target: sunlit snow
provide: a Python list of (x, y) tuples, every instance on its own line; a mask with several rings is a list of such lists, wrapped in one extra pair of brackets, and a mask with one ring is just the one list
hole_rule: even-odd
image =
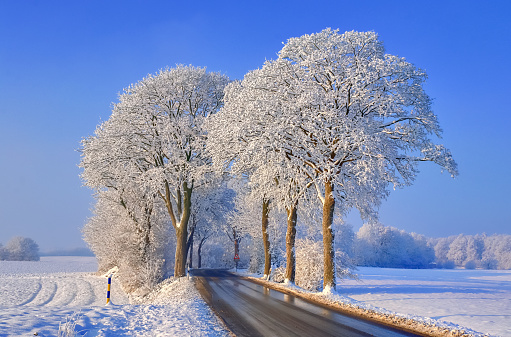
[(356, 300), (361, 304), (369, 305), (402, 314), (420, 316), (453, 323), (480, 332), (500, 336), (511, 336), (511, 270), (423, 269), (401, 269), (361, 267), (357, 270), (361, 281), (347, 280), (339, 283), (337, 289), (338, 293)]
[(75, 330), (78, 335), (95, 336), (170, 336), (226, 336), (227, 334), (195, 289), (192, 282), (184, 277), (181, 281), (165, 282), (150, 300), (148, 304), (140, 305), (132, 305), (114, 278), (112, 282), (112, 305), (105, 306), (106, 300), (107, 278), (91, 274), (98, 268), (94, 257), (43, 257), (40, 262), (22, 262), (0, 261), (0, 336), (24, 336), (29, 335), (48, 336), (57, 336), (60, 323), (66, 323), (66, 318), (76, 323)]

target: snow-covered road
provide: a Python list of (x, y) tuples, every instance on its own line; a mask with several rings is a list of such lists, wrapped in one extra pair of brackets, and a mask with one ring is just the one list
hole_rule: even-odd
[(25, 336), (37, 334), (39, 336), (56, 336), (59, 329), (59, 324), (68, 321), (76, 323), (75, 330), (79, 335), (94, 336), (228, 336), (227, 332), (201, 298), (191, 280), (171, 281), (164, 282), (151, 297), (150, 304), (132, 305), (114, 278), (112, 282), (111, 296), (113, 305), (106, 305), (107, 278), (93, 275), (97, 267), (95, 258), (81, 257), (44, 257), (38, 262), (20, 262), (0, 261), (0, 336)]

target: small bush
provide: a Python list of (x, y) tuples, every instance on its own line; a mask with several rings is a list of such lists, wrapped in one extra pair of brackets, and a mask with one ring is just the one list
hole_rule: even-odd
[(296, 268), (295, 283), (300, 287), (310, 290), (318, 291), (322, 288), (323, 268), (323, 248), (321, 242), (315, 241), (307, 238), (305, 239), (298, 239), (295, 244), (296, 260)]
[(271, 279), (275, 282), (279, 283), (283, 283), (285, 280), (285, 274), (286, 268), (282, 266), (273, 269), (271, 275)]

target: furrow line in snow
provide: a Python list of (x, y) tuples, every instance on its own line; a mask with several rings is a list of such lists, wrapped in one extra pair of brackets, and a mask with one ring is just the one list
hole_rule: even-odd
[(37, 297), (40, 292), (42, 288), (42, 283), (40, 278), (39, 281), (37, 284), (37, 288), (33, 294), (25, 301), (17, 305), (19, 306), (23, 306), (27, 305), (33, 301), (34, 301), (36, 297)]
[(47, 296), (47, 297), (42, 303), (36, 304), (39, 306), (46, 306), (53, 301), (57, 292), (58, 287), (56, 282), (55, 281), (51, 281), (47, 283), (49, 283), (52, 284), (48, 286), (49, 290), (48, 293), (44, 294), (43, 292), (43, 296)]
[(80, 305), (91, 305), (95, 303), (96, 301), (96, 297), (94, 289), (90, 281), (82, 279), (80, 281), (81, 284), (80, 289), (80, 296), (76, 299), (78, 300)]
[(51, 304), (51, 305), (56, 306), (67, 306), (74, 301), (77, 295), (77, 292), (79, 288), (76, 282), (73, 281), (69, 278), (64, 278), (59, 280), (58, 284), (57, 294)]

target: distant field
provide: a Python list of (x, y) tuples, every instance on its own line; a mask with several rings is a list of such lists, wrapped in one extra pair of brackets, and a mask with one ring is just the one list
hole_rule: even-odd
[(500, 336), (511, 336), (511, 271), (493, 270), (465, 270), (457, 269), (453, 270), (429, 269), (390, 269), (361, 267), (357, 270), (361, 281), (347, 280), (338, 284), (338, 292), (342, 295), (347, 296), (363, 303), (398, 313), (421, 316), (454, 323), (484, 333)]

